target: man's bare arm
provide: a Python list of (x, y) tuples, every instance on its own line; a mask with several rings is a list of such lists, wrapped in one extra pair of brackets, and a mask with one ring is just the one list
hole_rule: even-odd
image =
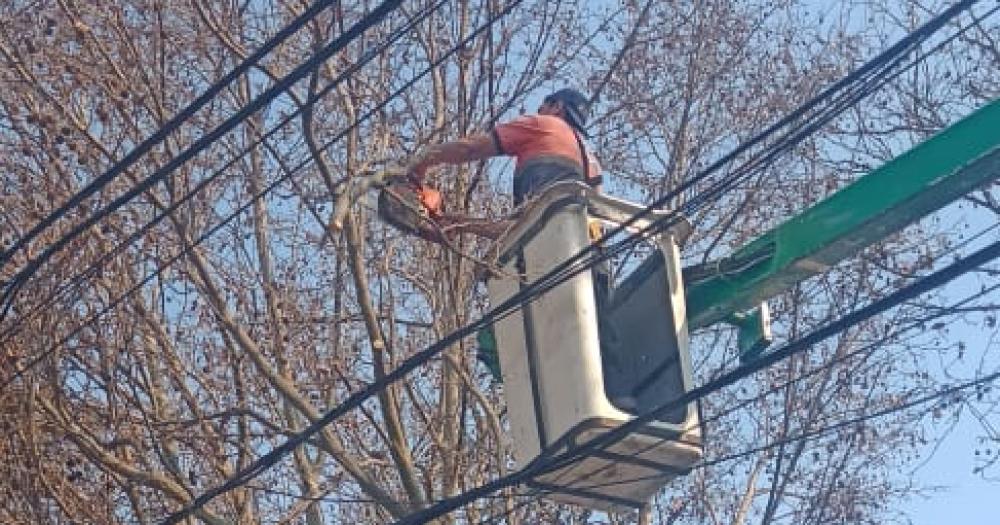
[(478, 134), (454, 141), (428, 147), (416, 161), (410, 167), (411, 173), (419, 178), (423, 178), (428, 169), (441, 164), (458, 164), (485, 159), (500, 154), (491, 136), (487, 134)]

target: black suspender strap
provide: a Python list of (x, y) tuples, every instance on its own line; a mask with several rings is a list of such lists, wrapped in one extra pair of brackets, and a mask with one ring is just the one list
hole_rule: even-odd
[(590, 186), (596, 186), (602, 183), (602, 177), (599, 175), (591, 179), (590, 174), (590, 160), (585, 143), (581, 137), (579, 131), (571, 126), (570, 127), (573, 132), (580, 150), (581, 158), (583, 165), (583, 181)]

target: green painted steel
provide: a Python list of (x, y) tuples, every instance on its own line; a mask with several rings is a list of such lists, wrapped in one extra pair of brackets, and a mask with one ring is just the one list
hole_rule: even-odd
[(767, 299), (785, 291), (802, 280), (826, 271), (831, 266), (957, 199), (987, 182), (1000, 178), (1000, 99), (984, 107), (777, 227), (725, 258), (714, 263), (709, 276), (686, 284), (689, 327), (694, 328), (706, 326), (723, 320), (732, 314), (750, 309)]

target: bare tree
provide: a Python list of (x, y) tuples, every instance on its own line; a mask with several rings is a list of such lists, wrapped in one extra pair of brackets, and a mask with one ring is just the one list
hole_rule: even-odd
[[(642, 9), (634, 3), (526, 2), (456, 50), (452, 49), (506, 7), (502, 1), (446, 3), (343, 81), (335, 80), (431, 2), (411, 2), (146, 194), (74, 241), (24, 285), (0, 328), (3, 378), (22, 375), (4, 388), (0, 519), (6, 523), (154, 523), (239, 470), (408, 357), (482, 313), (487, 301), (473, 269), (489, 246), (476, 238), (458, 238), (452, 250), (406, 238), (377, 221), (368, 196), (354, 202), (343, 232), (330, 228), (332, 204), (345, 181), (398, 161), (430, 143), (465, 135), (526, 110), (547, 90), (568, 83), (595, 90)], [(0, 7), (0, 239), (5, 247), (151, 133), (306, 7), (307, 3), (126, 0), (98, 4), (68, 0), (16, 0)], [(923, 356), (951, 352), (908, 329), (923, 323), (946, 328), (970, 315), (993, 316), (992, 309), (940, 311), (944, 296), (906, 306), (704, 401), (709, 457), (740, 456), (682, 478), (660, 493), (649, 510), (652, 523), (782, 523), (881, 522), (898, 517), (896, 503), (919, 488), (897, 472), (920, 458), (928, 439), (921, 409), (745, 455), (741, 453), (936, 389)], [(851, 3), (813, 13), (807, 2), (764, 1), (657, 3), (602, 92), (591, 129), (614, 193), (637, 201), (663, 195), (733, 146), (847, 72), (893, 36), (937, 10), (912, 3), (910, 18), (874, 11), (878, 23), (855, 25)], [(256, 480), (211, 502), (196, 515), (205, 523), (383, 523), (506, 473), (510, 466), (502, 390), (474, 359), (474, 341), (463, 341), (323, 431)], [(987, 19), (948, 49), (951, 54), (877, 95), (697, 216), (684, 259), (690, 265), (725, 254), (996, 95), (995, 67), (997, 22)], [(773, 302), (779, 336), (788, 341), (913, 278), (953, 252), (955, 239), (928, 221), (893, 237), (825, 276), (808, 281)], [(338, 2), (203, 109), (138, 164), (0, 270), (3, 280), (81, 219), (163, 165), (364, 15), (363, 7)], [(443, 170), (434, 177), (452, 209), (498, 218), (510, 210), (508, 165), (502, 160)], [(512, 491), (483, 500), (442, 521), (586, 521), (592, 512), (525, 498)], [(718, 327), (694, 335), (698, 379), (711, 379), (736, 359), (732, 332)], [(946, 411), (973, 401), (986, 430), (996, 427), (996, 395), (985, 389), (937, 407)], [(111, 251), (153, 218), (180, 202), (179, 208), (123, 250)], [(442, 63), (382, 107), (388, 96), (440, 58)], [(969, 198), (978, 206), (997, 211), (992, 190)], [(97, 271), (66, 291), (62, 285), (94, 263)], [(995, 444), (982, 467), (995, 468)]]

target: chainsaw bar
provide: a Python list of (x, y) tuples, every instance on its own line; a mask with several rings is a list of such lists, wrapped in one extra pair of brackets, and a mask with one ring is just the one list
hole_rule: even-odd
[(434, 226), (434, 219), (442, 215), (441, 196), (436, 190), (407, 180), (390, 181), (380, 190), (378, 200), (378, 214), (382, 220), (399, 230), (405, 233), (436, 241), (441, 235)]

